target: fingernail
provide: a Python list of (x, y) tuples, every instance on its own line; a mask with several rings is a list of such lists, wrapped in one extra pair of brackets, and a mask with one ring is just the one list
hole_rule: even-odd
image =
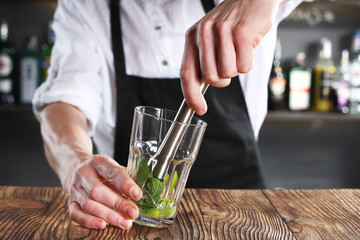
[(200, 114), (200, 116), (205, 114), (206, 113), (206, 109), (200, 108), (198, 108), (197, 111), (196, 111), (199, 116)]
[(132, 207), (128, 206), (125, 208), (125, 212), (128, 217), (132, 219), (136, 218), (135, 217), (135, 209)]
[(141, 195), (141, 191), (137, 186), (136, 188), (135, 186), (131, 188), (130, 193), (132, 198), (135, 199), (140, 199), (142, 194)]
[(96, 222), (94, 224), (95, 228), (100, 229), (104, 229), (106, 227), (106, 223), (101, 221)]
[(131, 227), (131, 224), (132, 222), (128, 220), (121, 216), (119, 220), (119, 224), (120, 228), (125, 229), (127, 229)]

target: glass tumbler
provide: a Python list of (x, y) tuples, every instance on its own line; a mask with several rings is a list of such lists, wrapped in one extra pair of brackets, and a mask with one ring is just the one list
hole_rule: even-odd
[(153, 175), (152, 171), (154, 167), (152, 158), (157, 152), (168, 131), (172, 124), (184, 124), (173, 121), (176, 115), (175, 111), (153, 107), (141, 106), (135, 107), (130, 143), (129, 156), (127, 168), (128, 173), (133, 180), (139, 185), (143, 192), (141, 200), (135, 202), (139, 208), (140, 212), (138, 217), (134, 222), (138, 224), (152, 227), (161, 228), (171, 226), (174, 222), (178, 207), (192, 166), (197, 156), (207, 124), (203, 121), (197, 118), (193, 117), (190, 123), (186, 125), (186, 129), (175, 155), (171, 160), (164, 179), (160, 180)]

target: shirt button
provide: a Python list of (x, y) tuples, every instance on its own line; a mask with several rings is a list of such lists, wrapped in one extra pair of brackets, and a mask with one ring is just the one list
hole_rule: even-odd
[(168, 61), (164, 60), (163, 59), (162, 64), (163, 66), (167, 66), (168, 65)]
[(155, 30), (161, 30), (161, 26), (155, 26)]

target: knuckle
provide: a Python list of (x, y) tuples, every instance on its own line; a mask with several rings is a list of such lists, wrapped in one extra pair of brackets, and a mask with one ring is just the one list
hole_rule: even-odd
[(133, 180), (131, 178), (127, 178), (123, 180), (122, 183), (121, 187), (123, 190), (128, 189), (129, 189), (135, 184)]
[(219, 78), (217, 75), (209, 73), (205, 73), (202, 75), (202, 79), (211, 85), (216, 85), (220, 79)]
[(129, 179), (131, 180), (131, 179), (127, 173), (124, 169), (120, 167), (121, 168), (116, 168), (116, 170), (114, 170), (113, 177), (109, 177), (109, 180), (117, 189), (124, 190), (124, 186)]
[(69, 201), (76, 201), (77, 203), (78, 197), (78, 193), (77, 188), (75, 184), (74, 184), (70, 186), (68, 194), (69, 194)]
[(191, 107), (197, 106), (197, 100), (196, 102), (195, 98), (191, 97), (187, 97), (186, 100), (187, 104)]
[(85, 212), (90, 213), (92, 213), (94, 208), (93, 204), (90, 203), (92, 202), (88, 199), (86, 199), (82, 206), (82, 208)]
[(197, 25), (196, 43), (197, 43), (199, 47), (203, 46), (203, 48), (206, 48), (206, 46), (211, 44), (212, 40), (213, 26), (213, 22), (209, 20), (205, 20), (203, 21)]
[(218, 79), (210, 83), (212, 86), (216, 87), (221, 88), (225, 87), (229, 85), (231, 79), (229, 78), (218, 78)]
[(252, 62), (245, 63), (241, 63), (241, 62), (237, 64), (238, 72), (241, 73), (245, 73), (249, 72), (252, 68)]
[(230, 29), (231, 29), (231, 26), (229, 22), (224, 20), (220, 21), (219, 20), (216, 24), (216, 29), (218, 33), (221, 36), (225, 36), (226, 38), (228, 34)]
[(69, 213), (71, 220), (78, 222), (80, 224), (77, 220), (78, 220), (77, 217), (76, 213), (72, 210), (69, 210)]
[(70, 216), (75, 213), (74, 212), (74, 211), (77, 204), (75, 201), (69, 199), (68, 202), (68, 208), (69, 214)]
[(187, 84), (191, 79), (192, 73), (190, 69), (185, 66), (184, 65), (181, 69), (180, 74), (180, 79), (183, 81), (181, 82)]
[(93, 200), (100, 199), (103, 193), (103, 184), (101, 183), (95, 183), (89, 192), (89, 194), (90, 198), (95, 199)]
[(194, 27), (190, 27), (185, 33), (185, 38), (186, 40), (191, 39), (193, 38), (196, 30), (197, 29), (193, 26)]
[(256, 48), (260, 43), (262, 39), (262, 36), (260, 35), (256, 35), (254, 39), (252, 44), (253, 48)]
[(245, 24), (241, 22), (239, 23), (234, 27), (234, 31), (233, 32), (236, 38), (240, 40), (246, 41), (246, 39), (247, 39), (249, 35), (247, 30), (246, 29), (244, 25)]
[(208, 19), (203, 20), (198, 26), (197, 29), (201, 36), (207, 36), (212, 29), (213, 27), (213, 21)]
[(106, 177), (111, 180), (112, 179), (114, 179), (117, 175), (121, 173), (122, 169), (120, 167), (116, 167), (114, 168), (108, 168), (106, 171)]
[(83, 197), (85, 196), (80, 195), (78, 198), (78, 202), (82, 209), (84, 209), (84, 207), (88, 202), (89, 198)]
[(108, 211), (107, 212), (105, 218), (106, 219), (110, 222), (116, 223), (116, 219), (118, 219), (118, 215), (119, 215), (117, 212), (110, 210)]
[(75, 179), (80, 179), (85, 175), (86, 171), (86, 166), (82, 165), (84, 166), (80, 166), (75, 172)]
[(91, 160), (93, 164), (97, 165), (102, 163), (103, 159), (102, 161), (102, 158), (97, 155), (94, 155)]
[(121, 206), (123, 202), (124, 202), (122, 197), (118, 197), (115, 201), (114, 205), (114, 209), (119, 210), (121, 209)]
[(219, 76), (220, 78), (225, 79), (231, 78), (235, 76), (236, 76), (237, 72), (236, 70), (232, 69), (223, 69), (225, 70), (220, 70), (219, 72)]
[(87, 195), (82, 191), (80, 189), (80, 191), (74, 187), (73, 187), (71, 191), (72, 194), (71, 199), (79, 204), (81, 207), (82, 208), (84, 204), (85, 204), (88, 199)]

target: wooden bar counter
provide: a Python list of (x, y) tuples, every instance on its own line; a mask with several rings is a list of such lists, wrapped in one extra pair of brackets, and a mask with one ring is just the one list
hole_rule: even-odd
[(1, 186), (0, 191), (0, 239), (153, 239), (157, 240), (164, 239), (309, 239), (360, 239), (360, 189), (291, 190), (232, 190), (210, 189), (186, 189), (179, 208), (175, 224), (171, 228), (157, 229), (142, 227), (135, 224), (130, 230), (123, 230), (115, 227), (109, 226), (103, 230), (92, 230), (83, 228), (69, 219), (67, 204), (67, 194), (60, 188), (34, 187), (23, 187)]

